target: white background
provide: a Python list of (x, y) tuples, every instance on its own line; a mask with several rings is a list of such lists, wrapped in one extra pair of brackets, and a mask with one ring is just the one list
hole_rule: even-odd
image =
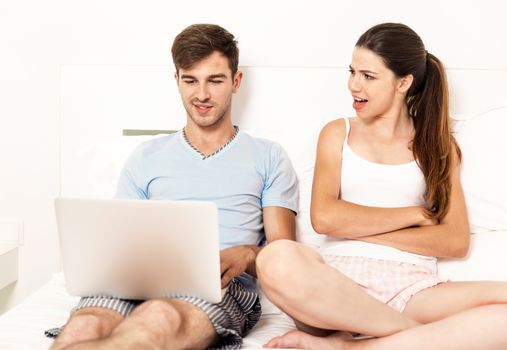
[[(108, 66), (107, 75), (123, 67), (168, 67), (167, 79), (172, 79), (170, 48), (174, 36), (189, 24), (198, 22), (219, 23), (237, 36), (241, 51), (240, 64), (247, 67), (338, 68), (348, 66), (352, 48), (359, 35), (372, 25), (386, 21), (407, 23), (422, 36), (428, 50), (441, 58), (450, 69), (507, 70), (507, 25), (505, 18), (507, 7), (503, 1), (380, 1), (370, 0), (345, 2), (317, 0), (309, 1), (180, 1), (44, 0), (0, 0), (0, 222), (19, 222), (23, 243), (20, 247), (19, 282), (0, 292), (0, 313), (19, 302), (49, 279), (60, 267), (52, 200), (61, 192), (60, 134), (62, 110), (69, 102), (61, 80), (90, 68), (93, 74)], [(505, 90), (505, 82), (500, 79), (495, 86), (478, 86), (489, 91), (493, 100), (499, 90)], [(82, 115), (93, 123), (104, 116)], [(297, 82), (293, 91), (279, 91), (280, 94), (298, 94)], [(75, 111), (79, 104), (70, 104)]]

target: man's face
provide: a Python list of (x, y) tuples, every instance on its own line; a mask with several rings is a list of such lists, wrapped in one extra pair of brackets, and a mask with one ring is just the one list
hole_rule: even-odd
[(190, 69), (179, 69), (179, 74), (175, 74), (179, 90), (188, 118), (187, 122), (192, 123), (200, 127), (217, 127), (225, 120), (230, 120), (231, 116), (231, 108), (232, 94), (236, 92), (241, 83), (242, 73), (238, 71), (233, 80), (231, 71), (229, 67), (227, 58), (218, 52), (215, 52), (193, 65)]

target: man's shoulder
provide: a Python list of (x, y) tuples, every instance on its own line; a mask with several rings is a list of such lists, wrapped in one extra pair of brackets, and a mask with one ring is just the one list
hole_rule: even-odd
[(153, 137), (143, 141), (136, 147), (135, 152), (142, 154), (153, 154), (160, 150), (164, 150), (168, 148), (174, 147), (174, 145), (177, 140), (177, 133), (166, 135)]
[(279, 149), (281, 148), (281, 145), (277, 142), (273, 140), (270, 139), (253, 136), (245, 132), (242, 132), (242, 138), (243, 142), (248, 144), (256, 148), (260, 148), (264, 150), (268, 150)]

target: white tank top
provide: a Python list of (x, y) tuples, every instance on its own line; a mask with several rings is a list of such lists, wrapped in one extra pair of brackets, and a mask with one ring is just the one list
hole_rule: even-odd
[[(367, 206), (380, 207), (398, 207), (419, 206), (424, 203), (424, 195), (426, 187), (424, 175), (415, 161), (398, 165), (381, 164), (366, 160), (355, 154), (348, 144), (348, 137), (350, 130), (349, 120), (345, 117), (346, 133), (342, 151), (340, 198), (349, 202)], [(405, 262), (425, 266), (432, 270), (436, 271), (436, 258), (411, 253), (383, 245), (354, 240), (337, 238), (328, 236), (321, 249), (321, 254), (326, 255), (359, 256), (377, 259)]]

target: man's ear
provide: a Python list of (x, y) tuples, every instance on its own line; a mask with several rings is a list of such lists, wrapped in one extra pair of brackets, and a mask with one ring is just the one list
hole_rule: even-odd
[(405, 76), (398, 79), (398, 90), (403, 93), (406, 93), (410, 88), (413, 83), (413, 81), (414, 79), (412, 74), (409, 74)]
[(233, 78), (233, 93), (236, 93), (240, 87), (242, 81), (243, 75), (242, 71), (240, 71), (238, 70), (235, 74)]
[(179, 80), (179, 74), (177, 70), (174, 74), (174, 77), (177, 84), (178, 84)]

